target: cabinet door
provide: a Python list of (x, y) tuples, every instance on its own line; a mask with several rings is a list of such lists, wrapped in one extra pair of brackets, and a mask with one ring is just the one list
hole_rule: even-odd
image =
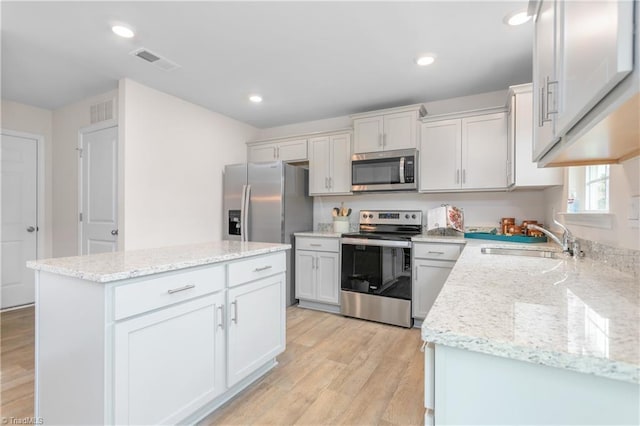
[(506, 113), (496, 113), (462, 119), (462, 189), (493, 189), (506, 187), (507, 137)]
[(314, 281), (315, 277), (315, 259), (316, 251), (295, 250), (295, 297), (299, 299), (314, 300), (316, 296), (315, 291), (315, 285)]
[(248, 159), (249, 162), (257, 162), (274, 161), (276, 158), (276, 146), (273, 144), (265, 144), (261, 145), (249, 146)]
[(293, 140), (282, 142), (276, 144), (276, 159), (284, 161), (304, 161), (308, 159), (307, 139), (300, 139), (298, 140)]
[(343, 134), (341, 135), (335, 135), (330, 137), (331, 145), (330, 173), (329, 175), (331, 179), (330, 184), (331, 193), (351, 193), (351, 134)]
[(512, 124), (510, 123), (510, 129), (513, 133), (514, 141), (509, 140), (509, 144), (515, 143), (515, 186), (520, 188), (525, 187), (531, 187), (563, 185), (564, 168), (559, 167), (539, 168), (536, 163), (532, 161), (532, 128), (533, 124), (532, 103), (532, 92), (522, 92), (516, 94), (512, 104), (512, 111), (515, 110), (515, 115), (509, 119), (515, 121), (515, 128), (511, 128)]
[(316, 301), (334, 304), (339, 304), (339, 290), (340, 284), (339, 257), (339, 253), (321, 252), (317, 252), (316, 255)]
[(397, 113), (384, 115), (384, 121), (383, 128), (384, 132), (383, 141), (383, 150), (407, 149), (416, 147), (416, 137), (417, 117), (415, 112), (404, 112), (402, 113)]
[(326, 136), (309, 139), (309, 146), (310, 153), (309, 160), (309, 191), (310, 195), (320, 195), (330, 193), (329, 184), (330, 166), (331, 162), (330, 149), (330, 138)]
[(550, 99), (547, 95), (549, 88), (546, 81), (554, 81), (556, 77), (555, 65), (556, 61), (556, 0), (541, 0), (534, 24), (533, 73), (533, 101), (534, 115), (533, 146), (533, 161), (537, 161), (560, 140), (555, 136), (555, 115), (549, 113), (552, 107), (549, 103)]
[(507, 179), (507, 186), (512, 187), (515, 183), (515, 155), (516, 141), (515, 137), (516, 119), (516, 95), (512, 94), (509, 99), (508, 119), (507, 128)]
[(455, 263), (454, 261), (442, 261), (414, 259), (415, 268), (412, 305), (413, 309), (413, 317), (423, 319), (425, 318), (435, 301), (440, 291), (451, 271)]
[(285, 273), (277, 275), (237, 287), (228, 290), (228, 310), (227, 383), (230, 388), (284, 351), (285, 347)]
[(461, 119), (453, 119), (422, 124), (419, 162), (420, 172), (420, 191), (435, 191), (460, 189), (461, 169)]
[[(557, 120), (557, 133), (563, 135), (572, 127), (633, 69), (633, 1), (566, 1), (562, 3), (562, 41), (560, 53), (561, 57), (558, 88), (561, 98)], [(590, 27), (590, 32), (584, 29)]]
[(118, 323), (114, 327), (115, 340), (114, 366), (115, 424), (176, 424), (225, 390), (224, 359), (225, 334), (220, 313), (224, 303), (224, 291)]
[(382, 140), (383, 132), (383, 116), (374, 116), (376, 117), (363, 118), (353, 120), (354, 130), (354, 153), (362, 153), (379, 151), (383, 150)]

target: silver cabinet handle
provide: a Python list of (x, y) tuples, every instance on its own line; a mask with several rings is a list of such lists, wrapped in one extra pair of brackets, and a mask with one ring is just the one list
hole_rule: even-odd
[(455, 183), (458, 184), (460, 183), (460, 169), (457, 169), (456, 172), (456, 179)]
[(183, 291), (195, 288), (195, 285), (193, 284), (189, 284), (182, 287), (177, 288), (173, 289), (169, 289), (167, 292), (168, 294), (172, 294)]
[[(545, 108), (548, 104), (548, 96), (549, 90), (543, 85), (540, 90), (541, 90), (540, 96), (541, 96), (540, 102), (541, 104), (540, 109), (541, 117), (539, 121), (540, 127), (544, 126), (544, 122), (551, 122), (552, 120), (548, 117), (548, 113)], [(548, 81), (548, 77), (546, 77), (545, 81)], [(547, 96), (544, 95), (546, 91)]]
[(110, 232), (112, 236), (117, 236), (119, 232), (118, 229), (113, 229), (115, 230), (111, 230), (111, 232)]
[(465, 184), (466, 182), (466, 169), (462, 169), (462, 183)]
[(323, 245), (319, 244), (313, 243), (311, 244), (310, 245), (310, 246), (315, 247), (320, 247)]
[(27, 232), (31, 233), (35, 231), (37, 229), (33, 226), (28, 226), (30, 227), (26, 228)]
[(331, 177), (327, 178), (329, 179), (329, 189), (333, 188), (332, 187), (332, 179)]
[(254, 269), (253, 273), (254, 272), (259, 272), (267, 270), (272, 268), (272, 265), (268, 265), (266, 266)]
[(415, 268), (415, 279), (417, 282), (418, 278), (418, 270), (419, 270), (417, 266)]
[(274, 145), (273, 147), (273, 158), (276, 159), (277, 159), (276, 147)]
[(234, 315), (231, 319), (233, 322), (237, 324), (238, 322), (238, 305), (237, 300), (236, 300), (231, 303), (234, 307)]
[(279, 159), (279, 147), (280, 146), (276, 147), (276, 158)]
[(325, 188), (328, 189), (328, 177), (325, 177)]
[[(558, 114), (557, 106), (557, 95), (556, 97), (557, 90), (553, 92), (550, 89), (551, 86), (554, 85), (558, 86), (558, 81), (551, 81), (547, 75), (546, 80), (546, 114), (545, 118), (550, 120), (549, 115), (552, 114)], [(555, 108), (552, 110), (549, 106), (549, 100), (552, 93), (554, 96), (554, 100)]]
[(439, 254), (443, 255), (445, 254), (444, 252), (436, 251), (428, 251), (429, 254)]
[(218, 305), (218, 311), (220, 314), (220, 320), (218, 326), (220, 328), (224, 330), (224, 305), (220, 305), (219, 307)]

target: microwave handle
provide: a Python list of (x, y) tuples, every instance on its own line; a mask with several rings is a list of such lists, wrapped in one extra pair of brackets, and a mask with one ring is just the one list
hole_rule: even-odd
[(399, 173), (400, 183), (405, 183), (405, 157), (401, 157), (400, 160), (399, 169)]

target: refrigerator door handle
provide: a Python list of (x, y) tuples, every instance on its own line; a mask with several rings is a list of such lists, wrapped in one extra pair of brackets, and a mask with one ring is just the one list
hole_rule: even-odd
[(240, 241), (245, 241), (245, 223), (246, 225), (245, 208), (246, 186), (247, 185), (243, 185), (242, 188), (241, 200), (240, 211)]
[(244, 213), (245, 219), (243, 223), (244, 223), (244, 237), (243, 241), (249, 241), (248, 229), (249, 211), (250, 200), (251, 186), (249, 183), (247, 186), (246, 184), (246, 189), (244, 197)]

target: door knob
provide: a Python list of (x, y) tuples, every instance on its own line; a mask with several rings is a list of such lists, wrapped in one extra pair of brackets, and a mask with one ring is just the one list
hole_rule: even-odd
[(27, 232), (31, 233), (35, 231), (36, 229), (35, 227), (31, 226), (30, 225), (27, 229), (26, 228)]
[(113, 229), (115, 230), (111, 230), (111, 235), (116, 236), (118, 235), (118, 229)]

